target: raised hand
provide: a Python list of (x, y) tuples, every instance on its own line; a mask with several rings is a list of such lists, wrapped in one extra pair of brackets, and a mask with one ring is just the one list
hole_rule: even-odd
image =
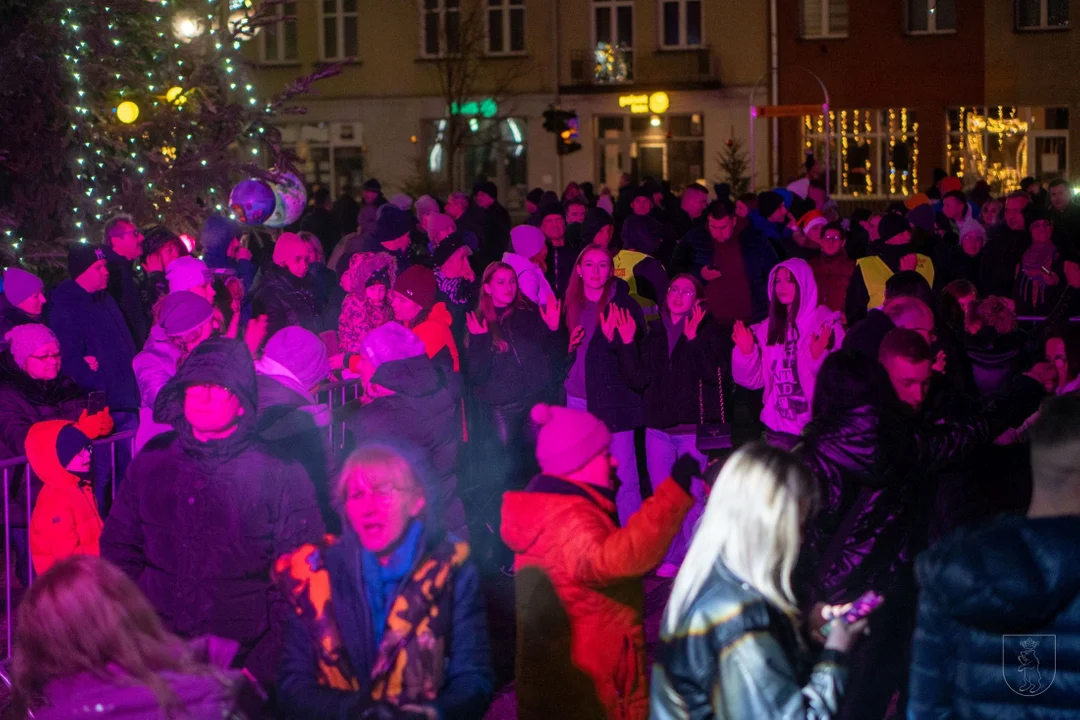
[(746, 327), (742, 321), (737, 321), (734, 326), (732, 339), (736, 347), (742, 354), (747, 355), (752, 354), (756, 340), (752, 331)]
[(556, 299), (554, 295), (550, 295), (548, 299), (547, 303), (540, 308), (540, 314), (542, 319), (551, 331), (556, 331), (559, 327), (561, 316), (561, 302)]
[(252, 355), (256, 356), (263, 343), (268, 333), (268, 317), (264, 314), (249, 320), (246, 326), (244, 341)]
[(584, 339), (586, 334), (585, 329), (581, 326), (577, 326), (572, 332), (571, 334), (568, 353), (573, 353)]
[(702, 268), (701, 273), (702, 277), (707, 283), (718, 279), (722, 277), (722, 273), (720, 270), (707, 266)]
[(97, 372), (99, 368), (99, 364), (97, 359), (93, 356), (87, 356), (83, 358), (86, 363), (92, 371)]
[(945, 374), (947, 360), (945, 352), (943, 350), (939, 350), (936, 355), (935, 361), (932, 366), (933, 371), (939, 374)]
[(470, 334), (477, 335), (486, 334), (488, 330), (487, 320), (481, 320), (475, 312), (469, 312), (466, 316), (467, 329)]
[(827, 348), (833, 336), (833, 326), (832, 322), (826, 321), (811, 338), (811, 350), (812, 356), (815, 360), (820, 357)]
[(918, 259), (916, 255), (912, 253), (909, 253), (901, 258), (900, 263), (900, 271), (911, 271), (917, 269)]
[(625, 345), (633, 344), (637, 329), (636, 321), (629, 310), (617, 309), (617, 327), (620, 337)]
[(706, 311), (703, 305), (699, 303), (693, 309), (689, 318), (685, 321), (684, 328), (684, 333), (688, 341), (696, 339), (699, 327), (705, 316)]
[(617, 308), (609, 305), (601, 319), (600, 324), (600, 328), (604, 336), (609, 342), (613, 341), (618, 321)]
[(1068, 285), (1073, 288), (1080, 288), (1080, 264), (1072, 261), (1066, 261), (1064, 264), (1064, 273)]

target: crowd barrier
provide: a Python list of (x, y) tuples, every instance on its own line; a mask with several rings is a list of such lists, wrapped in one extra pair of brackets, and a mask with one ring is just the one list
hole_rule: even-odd
[[(4, 614), (6, 643), (4, 657), (11, 659), (16, 583), (23, 589), (28, 588), (34, 577), (28, 530), (35, 497), (34, 487), (37, 483), (25, 456), (0, 461), (3, 489), (4, 565)], [(336, 452), (342, 449), (345, 440), (344, 421), (340, 416), (341, 407), (360, 398), (362, 391), (359, 379), (321, 385), (315, 393), (317, 402), (328, 405), (334, 416), (328, 429), (330, 447)], [(130, 454), (134, 455), (135, 429), (94, 440), (94, 458), (107, 457), (109, 492), (114, 498), (117, 484), (117, 448), (126, 446)], [(17, 549), (13, 547), (13, 530), (26, 533), (25, 546)], [(26, 580), (16, 578), (15, 565), (22, 558), (26, 563), (25, 568), (20, 568)], [(94, 473), (97, 478), (102, 478), (103, 474)]]

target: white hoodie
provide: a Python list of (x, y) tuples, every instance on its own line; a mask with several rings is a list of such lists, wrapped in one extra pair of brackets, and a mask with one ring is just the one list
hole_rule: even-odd
[[(740, 385), (752, 389), (765, 388), (763, 409), (760, 417), (765, 426), (774, 431), (798, 435), (811, 417), (811, 406), (817, 372), (828, 353), (841, 346), (844, 335), (841, 315), (818, 303), (818, 292), (813, 273), (808, 263), (801, 259), (790, 259), (775, 266), (770, 273), (768, 284), (769, 301), (773, 301), (775, 277), (780, 268), (787, 268), (799, 289), (798, 299), (799, 307), (796, 322), (798, 337), (791, 348), (792, 356), (786, 357), (786, 344), (767, 345), (768, 319), (751, 327), (757, 341), (753, 351), (745, 356), (737, 347), (733, 350), (732, 363), (733, 380)], [(827, 323), (833, 324), (833, 337), (830, 347), (815, 360), (810, 349), (812, 338)]]
[(502, 261), (513, 268), (517, 274), (519, 288), (523, 296), (542, 308), (554, 294), (550, 285), (543, 272), (529, 258), (510, 252), (505, 252)]

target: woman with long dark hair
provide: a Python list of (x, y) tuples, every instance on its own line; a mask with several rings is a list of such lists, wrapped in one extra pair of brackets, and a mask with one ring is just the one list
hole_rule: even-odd
[[(704, 288), (694, 275), (687, 273), (674, 277), (660, 306), (661, 318), (649, 324), (648, 332), (640, 346), (636, 344), (621, 345), (619, 355), (621, 371), (632, 387), (643, 392), (647, 469), (654, 488), (668, 476), (679, 455), (689, 454), (704, 466), (706, 459), (697, 448), (697, 429), (699, 424), (717, 422), (726, 419), (723, 384), (729, 375), (726, 365), (729, 347), (717, 324), (707, 313), (703, 304)], [(696, 523), (704, 509), (704, 484), (696, 484), (691, 490), (696, 500), (657, 573), (660, 577), (674, 577), (691, 541)]]
[(514, 267), (495, 261), (488, 266), (482, 276), (477, 310), (465, 317), (469, 333), (466, 370), (480, 425), (471, 435), (477, 442), (480, 462), (486, 469), (484, 474), (496, 480), (493, 488), (500, 496), (503, 489), (522, 486), (530, 476), (528, 458), (526, 424), (533, 405), (551, 400), (556, 384), (556, 372), (562, 367), (568, 342), (561, 326), (559, 303), (551, 295), (546, 305), (538, 307), (522, 295)]
[(243, 681), (239, 673), (224, 672), (236, 651), (236, 642), (214, 639), (188, 644), (166, 631), (145, 596), (123, 572), (96, 556), (76, 555), (59, 561), (33, 584), (19, 607), (13, 654), (13, 707), (17, 718), (29, 711), (42, 720), (90, 716), (105, 718), (161, 717), (203, 720), (244, 717), (237, 707), (237, 695)]
[(582, 249), (574, 265), (564, 304), (573, 358), (565, 384), (567, 407), (588, 411), (606, 423), (612, 433), (611, 451), (618, 463), (619, 490), (616, 500), (620, 523), (624, 526), (629, 517), (640, 508), (642, 500), (634, 439), (635, 429), (644, 425), (644, 409), (640, 392), (634, 389), (620, 372), (617, 351), (621, 345), (636, 345), (644, 335), (645, 323), (641, 307), (631, 296), (627, 283), (615, 277), (612, 258), (608, 247), (592, 245)]
[(750, 389), (765, 388), (761, 419), (766, 428), (766, 439), (770, 444), (787, 449), (794, 446), (802, 429), (810, 418), (810, 401), (814, 394), (815, 377), (830, 348), (839, 348), (844, 335), (841, 315), (818, 303), (817, 285), (810, 267), (804, 259), (789, 259), (774, 267), (769, 276), (768, 292), (770, 300), (769, 317), (748, 329), (742, 322), (736, 322), (733, 335), (732, 372), (735, 382)]

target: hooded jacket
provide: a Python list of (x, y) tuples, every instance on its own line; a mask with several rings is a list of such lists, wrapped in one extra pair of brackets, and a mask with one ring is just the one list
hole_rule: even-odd
[(253, 318), (265, 314), (268, 320), (267, 337), (271, 337), (279, 330), (288, 326), (299, 326), (318, 334), (322, 329), (322, 319), (315, 292), (314, 284), (309, 275), (299, 279), (286, 269), (275, 265), (268, 265), (263, 269), (258, 287), (253, 291), (252, 306)]
[(672, 480), (664, 481), (622, 529), (618, 527), (614, 497), (594, 487), (540, 474), (522, 491), (503, 494), (501, 537), (515, 554), (517, 621), (516, 688), (520, 720), (593, 720), (601, 717), (640, 720), (648, 716), (643, 617), (644, 594), (640, 578), (660, 562), (694, 500)]
[[(185, 361), (175, 377), (161, 390), (155, 404), (155, 421), (172, 424), (176, 431), (154, 439), (133, 459), (102, 534), (102, 555), (133, 578), (158, 612), (167, 628), (184, 637), (213, 634), (240, 642), (240, 662), (262, 682), (272, 682), (279, 661), (281, 624), (290, 613), (289, 604), (270, 582), (270, 565), (276, 557), (305, 543), (316, 541), (324, 531), (312, 485), (301, 465), (275, 452), (255, 436), (258, 401), (255, 375), (250, 354), (241, 341), (214, 337), (200, 344)], [(186, 387), (197, 384), (225, 386), (239, 399), (243, 412), (237, 430), (227, 438), (202, 443), (195, 438), (183, 411)]]
[(534, 264), (531, 259), (511, 252), (507, 252), (502, 256), (502, 261), (514, 269), (518, 277), (518, 286), (522, 295), (538, 306), (546, 305), (549, 298), (555, 295), (548, 280), (541, 269)]
[[(776, 275), (779, 268), (788, 269), (798, 287), (798, 311), (794, 328), (797, 338), (788, 337), (794, 341), (793, 354), (786, 358), (786, 343), (767, 345), (769, 319), (751, 326), (756, 342), (751, 354), (743, 354), (737, 347), (732, 350), (732, 372), (735, 383), (751, 389), (764, 388), (764, 404), (760, 419), (770, 430), (798, 435), (809, 419), (817, 372), (828, 353), (842, 344), (844, 335), (841, 315), (818, 303), (817, 285), (809, 264), (802, 259), (790, 259), (776, 265), (769, 274), (768, 291), (770, 303), (774, 300)], [(812, 338), (827, 322), (832, 324), (833, 337), (830, 346), (815, 359), (811, 351)], [(796, 366), (797, 378), (790, 377), (792, 361)], [(791, 380), (797, 380), (798, 388)]]
[[(910, 678), (909, 717), (947, 717), (994, 720), (1007, 717), (1074, 718), (1080, 697), (1080, 656), (1077, 639), (1080, 628), (1080, 575), (1075, 560), (1075, 549), (1080, 541), (1080, 518), (1069, 516), (1042, 518), (1004, 516), (982, 527), (964, 529), (941, 541), (917, 560), (916, 572), (921, 591)], [(1032, 669), (1021, 673), (1020, 642), (1030, 637), (1039, 642), (1024, 666)], [(1027, 692), (1017, 692), (1027, 679), (1040, 685)]]
[(35, 505), (30, 524), (30, 544), (35, 573), (45, 573), (56, 561), (75, 554), (100, 555), (99, 543), (103, 524), (99, 513), (90, 481), (81, 479), (68, 471), (61, 465), (56, 452), (57, 437), (62, 429), (72, 423), (66, 420), (50, 420), (35, 424), (30, 430), (26, 443), (27, 456), (32, 468), (43, 484)]
[(460, 445), (462, 436), (459, 412), (461, 392), (455, 375), (443, 372), (428, 356), (418, 356), (401, 360), (385, 362), (374, 373), (371, 382), (393, 391), (393, 395), (378, 397), (367, 405), (349, 404), (345, 424), (348, 446), (352, 447), (369, 442), (405, 443), (424, 452), (432, 468), (437, 497), (428, 499), (444, 512), (444, 528), (463, 537), (464, 512), (456, 493)]
[[(132, 367), (136, 346), (123, 315), (111, 296), (105, 291), (93, 294), (87, 292), (73, 280), (66, 280), (58, 286), (50, 299), (49, 326), (59, 339), (62, 358), (62, 372), (73, 379), (86, 391), (105, 391), (108, 406), (112, 412), (135, 412), (139, 406), (139, 394)], [(83, 359), (89, 356), (96, 358), (100, 367), (96, 372)]]
[(15, 364), (10, 352), (4, 352), (0, 357), (0, 459), (6, 459), (26, 454), (25, 441), (31, 425), (44, 420), (59, 419), (75, 421), (86, 407), (86, 394), (73, 380), (62, 374), (50, 381), (36, 380)]

